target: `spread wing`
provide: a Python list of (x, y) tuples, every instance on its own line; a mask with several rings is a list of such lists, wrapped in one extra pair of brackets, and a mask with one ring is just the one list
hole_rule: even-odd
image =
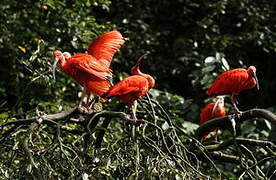
[(112, 76), (112, 74), (111, 70), (107, 67), (99, 63), (99, 61), (94, 58), (94, 57), (87, 54), (77, 54), (68, 59), (68, 60), (70, 63), (71, 67), (72, 67), (79, 70), (84, 71), (89, 74), (93, 75), (103, 80), (109, 79), (110, 76)]
[(218, 95), (231, 94), (233, 93), (238, 94), (242, 89), (246, 80), (248, 79), (248, 74), (245, 69), (238, 68), (233, 70), (227, 71), (218, 76), (218, 77), (213, 84), (209, 87), (208, 92), (207, 90), (208, 95), (213, 96)]
[(118, 51), (121, 46), (125, 41), (120, 32), (114, 30), (112, 31), (111, 31), (101, 35), (91, 43), (88, 47), (88, 54), (92, 55), (94, 57), (101, 62), (104, 66), (109, 67), (112, 60), (114, 54)]

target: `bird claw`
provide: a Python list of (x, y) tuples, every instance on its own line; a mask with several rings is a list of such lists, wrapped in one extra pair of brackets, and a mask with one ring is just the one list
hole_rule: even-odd
[(82, 106), (78, 106), (78, 109), (80, 113), (86, 114), (90, 114), (94, 113), (94, 111), (87, 108), (88, 107)]
[(101, 112), (103, 109), (103, 107), (101, 103), (99, 101), (98, 103), (94, 103), (92, 107), (90, 109), (94, 111), (95, 112)]
[(95, 103), (91, 106), (78, 106), (79, 113), (80, 112), (86, 114), (90, 114), (100, 112), (103, 110), (103, 107), (101, 103)]

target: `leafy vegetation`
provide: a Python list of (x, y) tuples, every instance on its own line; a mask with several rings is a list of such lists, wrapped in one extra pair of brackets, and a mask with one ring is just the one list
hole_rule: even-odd
[[(51, 179), (136, 178), (213, 179), (272, 179), (276, 175), (275, 116), (259, 114), (244, 121), (237, 120), (237, 134), (234, 136), (230, 125), (219, 132), (220, 144), (213, 143), (211, 136), (208, 142), (200, 142), (196, 135), (198, 131), (199, 113), (205, 104), (213, 100), (206, 95), (206, 90), (220, 72), (237, 67), (256, 66), (261, 88), (259, 92), (253, 89), (243, 92), (238, 96), (239, 106), (243, 111), (258, 107), (276, 113), (274, 100), (276, 79), (274, 73), (276, 46), (275, 21), (276, 2), (267, 0), (253, 1), (242, 0), (202, 1), (178, 0), (174, 1), (86, 0), (39, 0), (13, 1), (3, 0), (0, 3), (0, 83), (0, 157), (0, 178), (5, 179)], [(56, 80), (53, 80), (51, 63), (53, 63), (52, 52), (57, 49), (74, 53), (85, 52), (88, 44), (97, 36), (113, 29), (118, 29), (128, 40), (112, 60), (112, 66), (115, 83), (127, 76), (138, 57), (145, 52), (151, 52), (140, 69), (156, 78), (156, 87), (150, 91), (149, 95), (139, 100), (138, 115), (141, 125), (133, 124), (128, 115), (130, 113), (127, 107), (115, 99), (103, 104), (103, 111), (87, 114), (74, 109), (81, 89), (73, 80), (62, 73), (57, 72)], [(226, 107), (229, 113), (234, 112), (227, 98)]]

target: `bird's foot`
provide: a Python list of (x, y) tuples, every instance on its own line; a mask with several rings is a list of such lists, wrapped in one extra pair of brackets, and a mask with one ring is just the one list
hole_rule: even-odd
[(80, 113), (85, 114), (90, 114), (95, 113), (93, 112), (95, 111), (91, 110), (85, 106), (78, 106), (78, 109)]
[(78, 106), (78, 108), (79, 112), (84, 113), (86, 111), (86, 107), (82, 106)]
[(82, 106), (78, 106), (79, 113), (80, 112), (86, 114), (90, 114), (100, 112), (103, 110), (103, 107), (101, 103), (94, 103), (93, 106), (87, 105)]
[(101, 112), (103, 110), (103, 106), (102, 106), (101, 102), (96, 102), (96, 104), (95, 102), (91, 108), (91, 110), (93, 110), (95, 112)]

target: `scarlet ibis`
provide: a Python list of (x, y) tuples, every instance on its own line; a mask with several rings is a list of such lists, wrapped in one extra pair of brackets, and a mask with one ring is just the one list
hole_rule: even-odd
[(140, 64), (142, 60), (147, 54), (143, 54), (137, 61), (136, 65), (131, 69), (131, 73), (132, 75), (124, 79), (113, 86), (110, 89), (107, 93), (102, 96), (102, 98), (107, 99), (116, 96), (118, 99), (127, 104), (131, 107), (133, 118), (135, 122), (137, 120), (136, 115), (136, 110), (137, 102), (136, 100), (142, 97), (149, 92), (150, 89), (154, 87), (155, 83), (155, 81), (153, 77), (140, 71)]
[(231, 95), (231, 101), (234, 107), (237, 112), (240, 112), (236, 104), (236, 97), (234, 97), (240, 93), (240, 92), (244, 90), (253, 88), (256, 86), (259, 91), (259, 87), (258, 80), (256, 74), (256, 68), (253, 66), (251, 66), (247, 69), (239, 68), (227, 71), (218, 76), (214, 83), (210, 86), (207, 92), (208, 96), (225, 95)]
[[(224, 98), (221, 96), (216, 96), (217, 99), (215, 103), (214, 102), (210, 103), (205, 106), (200, 114), (200, 124), (206, 123), (205, 122), (215, 118), (226, 116), (226, 112), (224, 106)], [(207, 140), (207, 135), (208, 137), (209, 132), (208, 132), (204, 134), (202, 138), (203, 141)], [(210, 131), (214, 131), (216, 132), (215, 137), (217, 140), (217, 132), (219, 128), (215, 128)]]
[(118, 51), (121, 46), (125, 41), (120, 32), (114, 30), (100, 36), (91, 43), (88, 48), (88, 54), (84, 53), (77, 54), (72, 57), (69, 52), (62, 53), (58, 50), (54, 51), (53, 55), (56, 61), (53, 66), (53, 74), (57, 63), (59, 64), (61, 71), (62, 71), (71, 77), (79, 84), (84, 87), (79, 106), (80, 107), (83, 100), (86, 94), (92, 93), (96, 95), (96, 96), (100, 96), (104, 93), (108, 91), (111, 86), (112, 72), (109, 68), (114, 54)]

